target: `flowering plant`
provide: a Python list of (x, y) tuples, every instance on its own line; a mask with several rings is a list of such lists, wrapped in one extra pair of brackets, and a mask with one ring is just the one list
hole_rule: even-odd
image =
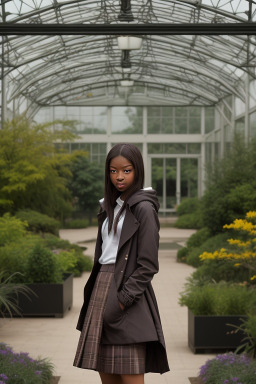
[(239, 355), (232, 353), (227, 353), (225, 354), (221, 354), (212, 359), (207, 361), (200, 369), (199, 375), (201, 378), (204, 384), (255, 384), (256, 380), (256, 361), (252, 359), (245, 354)]
[(39, 359), (33, 360), (28, 354), (23, 352), (19, 353), (15, 353), (12, 348), (7, 345), (3, 343), (0, 343), (0, 384), (49, 384), (51, 380), (53, 372), (53, 365), (46, 359)]
[(230, 249), (222, 248), (212, 253), (210, 252), (203, 252), (200, 256), (200, 260), (220, 260), (220, 261), (224, 260), (228, 262), (232, 263), (232, 265), (238, 268), (241, 267), (246, 268), (249, 272), (250, 277), (248, 283), (252, 284), (256, 282), (256, 211), (247, 212), (245, 219), (237, 219), (232, 223), (228, 225), (224, 225), (224, 228), (231, 229), (235, 231), (239, 234), (240, 238), (235, 239), (231, 238), (227, 240), (230, 246)]

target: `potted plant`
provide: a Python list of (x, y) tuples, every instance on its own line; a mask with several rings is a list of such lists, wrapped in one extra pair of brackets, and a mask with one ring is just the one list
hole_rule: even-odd
[(194, 353), (209, 350), (235, 350), (241, 343), (244, 336), (242, 330), (234, 331), (233, 325), (239, 327), (249, 314), (256, 303), (256, 290), (235, 284), (219, 283), (221, 284), (208, 284), (200, 286), (190, 283), (180, 297), (180, 304), (188, 306), (188, 344), (190, 348)]
[(42, 244), (38, 243), (34, 247), (28, 256), (26, 272), (26, 277), (27, 285), (35, 294), (33, 297), (19, 296), (19, 307), (23, 316), (44, 316), (63, 317), (66, 311), (71, 309), (73, 300), (73, 275), (70, 273), (65, 273), (59, 268), (54, 254), (49, 249), (45, 248)]

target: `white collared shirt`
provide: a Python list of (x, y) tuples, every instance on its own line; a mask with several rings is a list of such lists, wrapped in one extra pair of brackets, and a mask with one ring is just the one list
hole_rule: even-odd
[[(119, 219), (117, 227), (116, 235), (113, 231), (113, 225), (109, 234), (108, 231), (108, 218), (105, 219), (102, 226), (101, 233), (103, 242), (102, 243), (102, 254), (99, 260), (99, 264), (112, 264), (116, 262), (117, 253), (121, 234), (123, 224), (125, 215), (125, 210)], [(117, 204), (114, 210), (114, 217), (113, 224), (117, 215), (123, 204), (123, 202), (119, 196), (116, 200)]]

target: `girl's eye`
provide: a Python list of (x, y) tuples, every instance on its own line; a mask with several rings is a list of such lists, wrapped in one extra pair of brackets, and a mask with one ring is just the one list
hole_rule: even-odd
[(132, 171), (130, 170), (124, 170), (124, 173), (130, 173)]
[(115, 173), (117, 171), (115, 170), (110, 170), (110, 173)]

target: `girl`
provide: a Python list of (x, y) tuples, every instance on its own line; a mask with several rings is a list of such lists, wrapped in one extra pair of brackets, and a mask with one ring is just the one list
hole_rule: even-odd
[(163, 373), (169, 370), (167, 359), (163, 334), (157, 304), (151, 283), (154, 274), (158, 272), (159, 223), (157, 213), (159, 205), (155, 192), (151, 189), (143, 189), (144, 177), (144, 170), (143, 161), (140, 151), (132, 144), (117, 144), (109, 152), (106, 160), (105, 177), (105, 192), (98, 218), (99, 225), (95, 251), (95, 257), (93, 269), (84, 289), (84, 300), (77, 326), (81, 333), (74, 363), (76, 367), (95, 370), (99, 372), (103, 384), (144, 384), (144, 373), (149, 372)]

